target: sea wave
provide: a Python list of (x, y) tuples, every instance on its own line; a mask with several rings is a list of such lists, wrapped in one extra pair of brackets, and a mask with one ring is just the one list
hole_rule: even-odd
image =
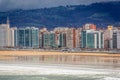
[(120, 80), (120, 78), (112, 77), (106, 77), (102, 79), (99, 80)]
[(65, 66), (56, 66), (58, 65), (54, 66), (42, 65), (36, 66), (28, 65), (30, 66), (26, 65), (6, 65), (2, 64), (1, 66), (0, 64), (0, 75), (51, 75), (51, 74), (55, 75), (53, 74), (58, 75), (64, 74), (69, 75), (97, 75), (104, 74), (102, 75), (106, 74), (105, 75), (109, 74), (109, 71), (103, 69), (99, 69), (85, 68), (76, 67), (70, 66), (71, 67)]

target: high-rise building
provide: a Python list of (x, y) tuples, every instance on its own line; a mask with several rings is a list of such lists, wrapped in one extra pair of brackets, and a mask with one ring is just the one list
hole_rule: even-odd
[(104, 48), (104, 36), (103, 32), (99, 31), (89, 30), (83, 30), (81, 33), (81, 41), (82, 39), (81, 43), (82, 41), (81, 46), (83, 48)]
[(44, 29), (40, 29), (39, 36), (39, 41), (40, 45), (39, 43), (40, 47), (41, 48), (56, 48), (55, 39), (55, 33), (52, 31), (49, 32), (47, 29), (48, 28), (42, 28)]
[(117, 49), (117, 31), (113, 31), (113, 49)]
[(12, 29), (10, 29), (9, 19), (7, 17), (7, 24), (0, 24), (0, 47), (3, 47), (1, 48), (5, 47), (9, 47), (13, 46), (13, 43), (11, 42), (13, 38), (11, 38), (13, 34), (11, 33), (13, 32)]
[(60, 35), (59, 40), (59, 47), (64, 47), (65, 49), (66, 45), (66, 33), (60, 33), (59, 37)]
[(0, 27), (0, 47), (8, 47), (9, 45), (9, 25), (7, 24), (1, 24)]
[(60, 47), (60, 32), (56, 31), (55, 34), (55, 43), (57, 47)]
[(113, 33), (113, 49), (120, 49), (120, 30), (114, 30)]
[(14, 42), (16, 47), (22, 47), (23, 49), (23, 47), (27, 48), (25, 47), (30, 48), (38, 48), (39, 46), (39, 29), (34, 27), (30, 27), (32, 28), (28, 27), (26, 28), (21, 28), (17, 29), (13, 32), (15, 32), (14, 35), (15, 33), (14, 38), (15, 36), (14, 40), (15, 38)]
[(109, 29), (104, 31), (104, 37), (105, 35), (104, 40), (104, 47), (105, 49), (110, 48), (112, 49), (113, 47), (113, 31), (110, 27)]
[(77, 28), (76, 31), (76, 48), (80, 48), (81, 46), (81, 34), (82, 28)]
[(42, 38), (43, 42), (43, 47), (46, 48), (50, 48), (50, 38), (49, 33), (44, 33), (43, 36), (43, 40)]
[(120, 49), (120, 30), (118, 30), (117, 33), (117, 48)]
[(39, 46), (40, 48), (44, 48), (44, 33), (48, 33), (48, 32), (47, 28), (42, 28), (41, 30), (40, 28), (39, 35)]
[(52, 48), (56, 48), (57, 47), (55, 43), (55, 33), (54, 32), (50, 32), (49, 37), (50, 45)]
[(76, 48), (77, 44), (76, 46), (77, 38), (76, 33), (77, 35), (76, 30), (75, 28), (70, 28), (67, 30), (66, 37), (66, 47), (69, 48)]
[(10, 47), (14, 47), (15, 46), (14, 41), (14, 32), (15, 28), (11, 28), (9, 31), (9, 36), (10, 34), (9, 39)]
[(55, 33), (53, 32), (46, 32), (41, 35), (43, 36), (41, 40), (42, 40), (42, 45), (43, 43), (42, 47), (45, 48), (55, 48), (56, 47), (55, 40)]
[(66, 47), (66, 36), (67, 30), (70, 28), (64, 27), (58, 27), (54, 29), (55, 35), (55, 42), (56, 46), (61, 47)]

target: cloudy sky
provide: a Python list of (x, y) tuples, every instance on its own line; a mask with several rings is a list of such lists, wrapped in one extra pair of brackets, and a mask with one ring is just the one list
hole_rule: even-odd
[(64, 6), (65, 5), (73, 5), (86, 4), (86, 5), (91, 3), (105, 1), (120, 1), (120, 0), (0, 0), (0, 11), (3, 11), (13, 9), (34, 9), (39, 8), (50, 7), (54, 7), (62, 5)]

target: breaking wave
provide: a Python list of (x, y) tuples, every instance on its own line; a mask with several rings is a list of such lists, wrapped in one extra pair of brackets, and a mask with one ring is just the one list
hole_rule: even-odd
[(59, 75), (63, 74), (70, 75), (93, 75), (108, 74), (114, 72), (112, 71), (111, 71), (103, 69), (99, 69), (87, 68), (81, 67), (67, 66), (62, 66), (58, 65), (60, 66), (54, 65), (56, 66), (48, 65), (50, 66), (46, 65), (41, 65), (37, 66), (29, 65), (7, 65), (1, 64), (0, 67), (0, 75), (5, 75), (3, 74), (8, 75), (46, 75), (53, 74), (57, 75), (55, 74)]

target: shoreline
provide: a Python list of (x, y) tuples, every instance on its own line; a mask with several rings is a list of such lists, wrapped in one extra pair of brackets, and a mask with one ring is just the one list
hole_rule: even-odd
[(112, 57), (120, 57), (120, 54), (116, 53), (118, 54), (113, 53), (101, 52), (68, 52), (54, 51), (45, 51), (31, 50), (3, 50), (1, 51), (0, 49), (0, 56), (5, 56), (9, 55), (14, 56), (33, 56), (46, 55), (74, 55), (87, 56), (99, 56)]

